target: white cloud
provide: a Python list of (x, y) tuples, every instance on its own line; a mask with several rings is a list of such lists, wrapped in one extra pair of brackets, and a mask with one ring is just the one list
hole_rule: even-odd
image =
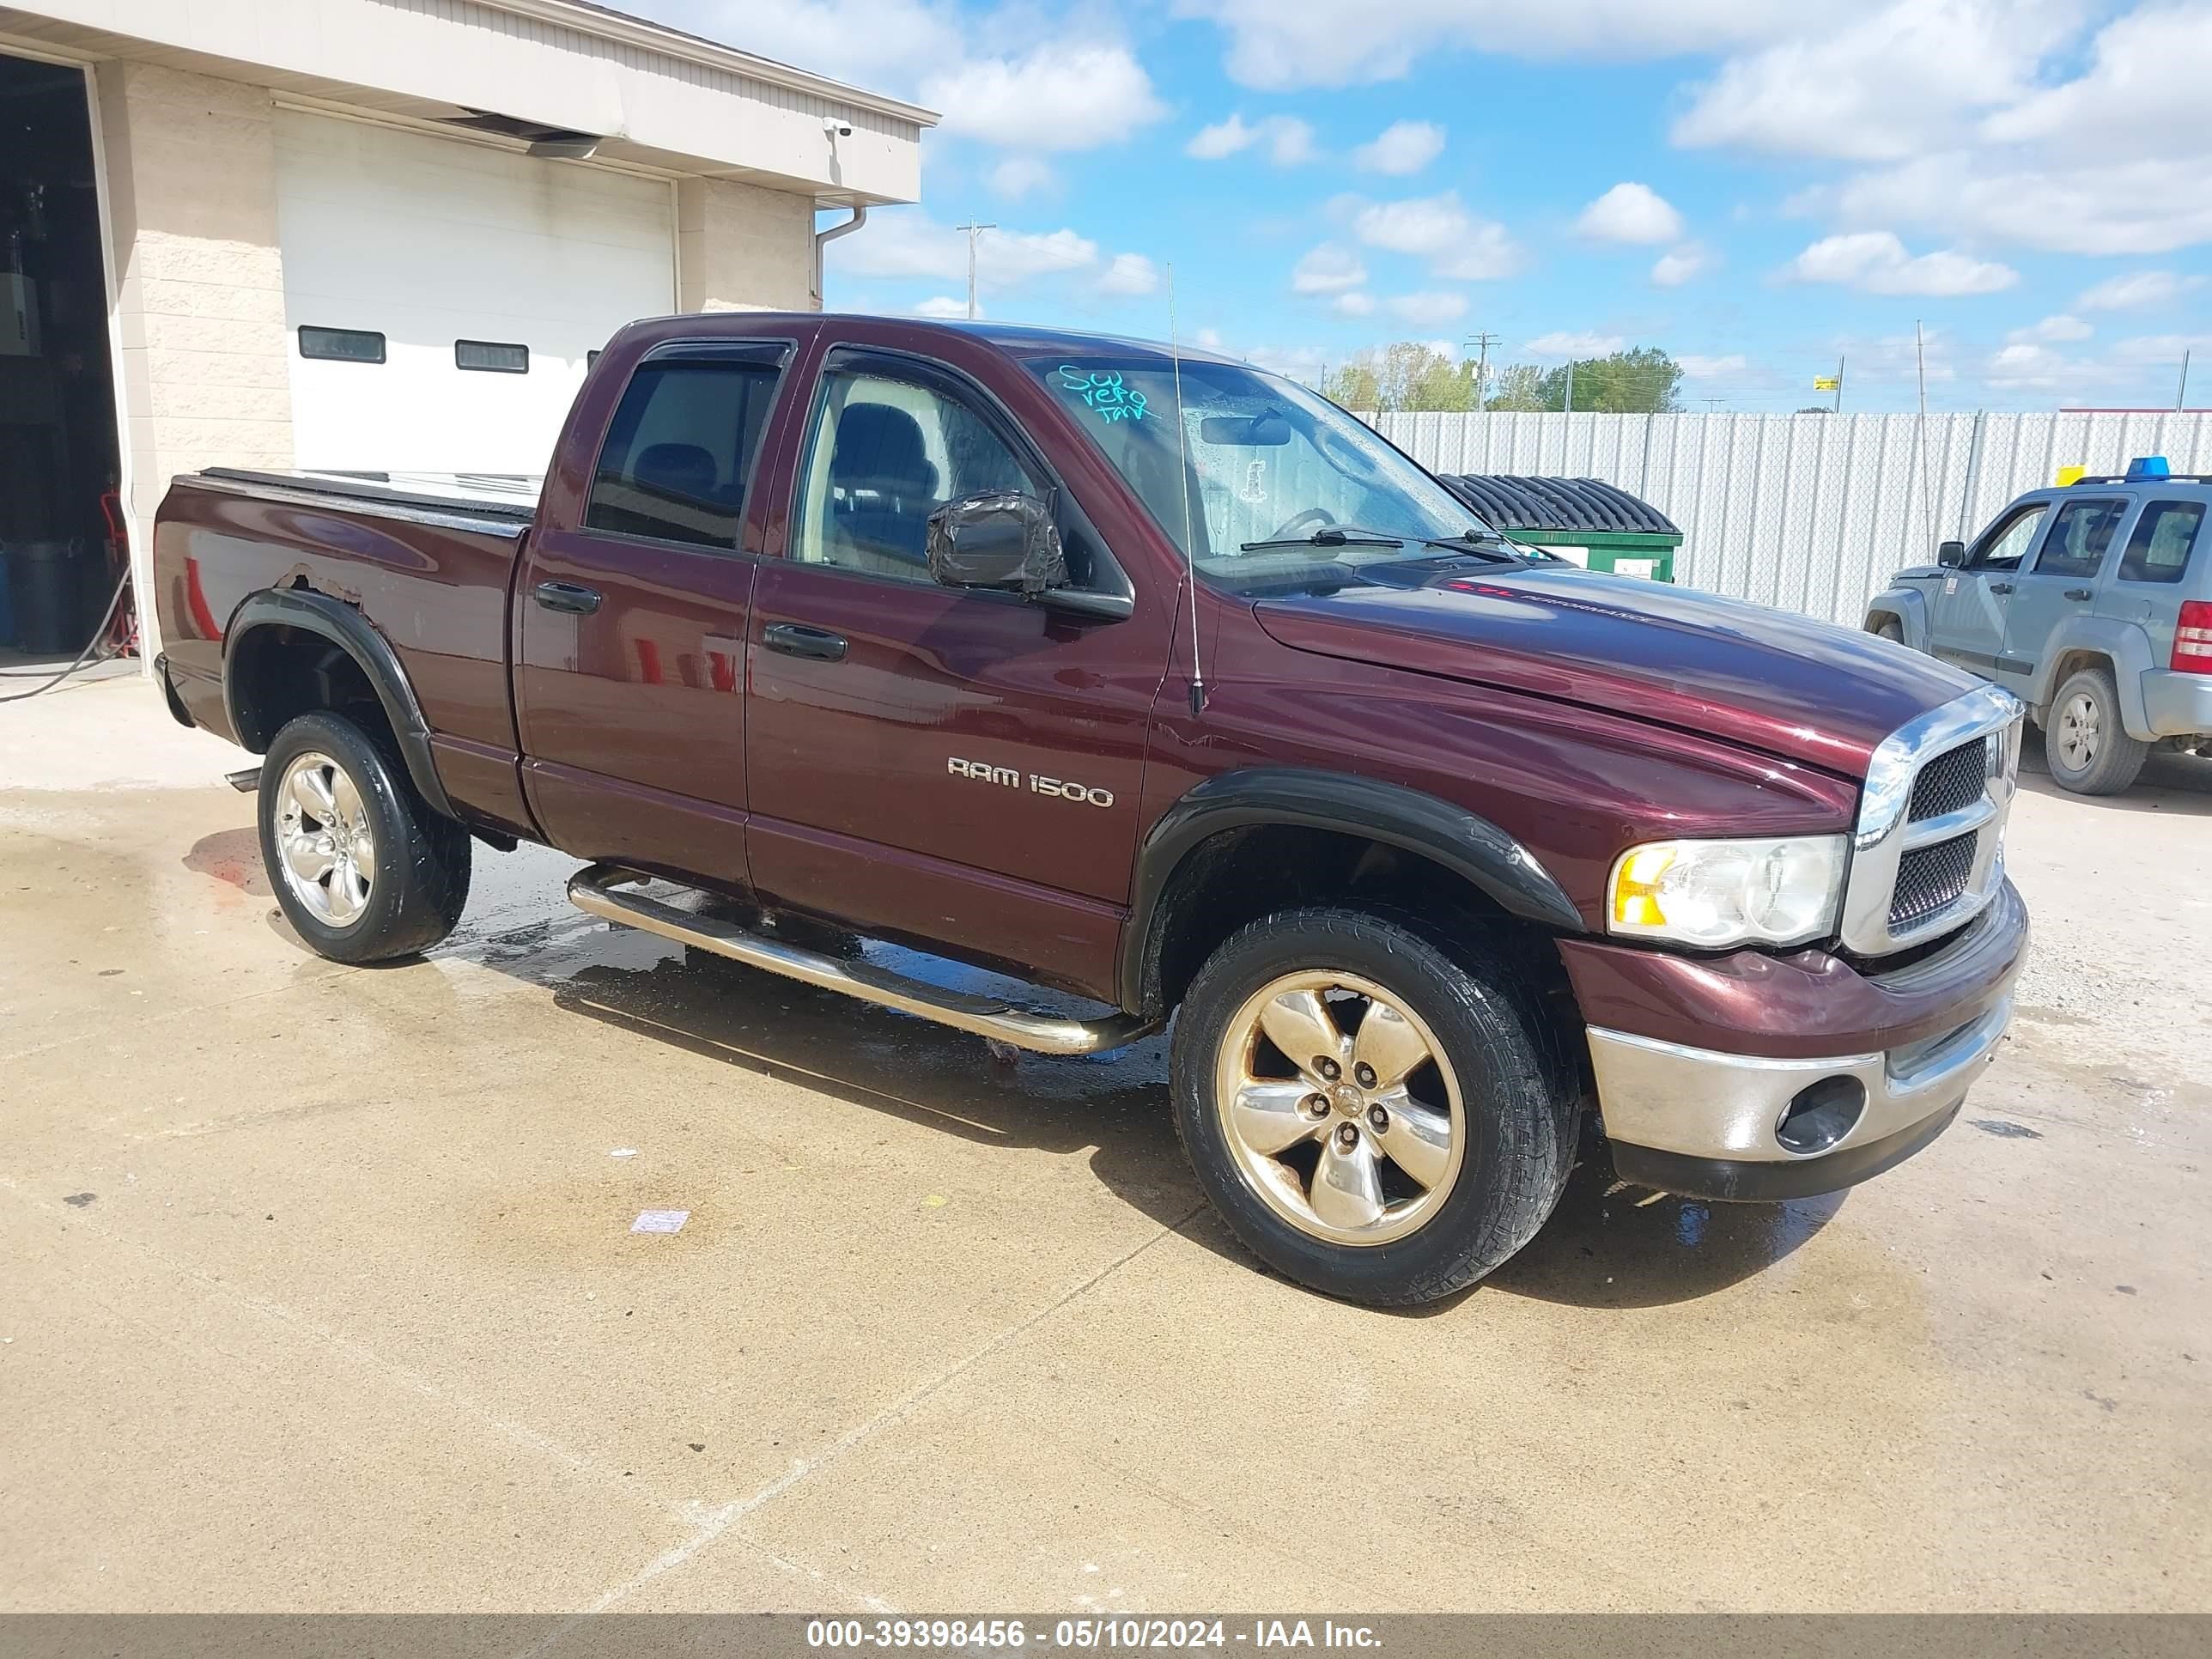
[(1669, 251), (1655, 261), (1650, 272), (1650, 280), (1656, 286), (1670, 288), (1683, 285), (1712, 267), (1717, 260), (1702, 244), (1691, 242)]
[(1541, 358), (1589, 358), (1607, 356), (1626, 347), (1624, 337), (1586, 331), (1556, 331), (1526, 341), (1525, 349), (1529, 355)]
[(1103, 295), (1134, 297), (1156, 293), (1160, 284), (1159, 274), (1152, 261), (1141, 254), (1125, 252), (1115, 255), (1096, 283), (1096, 290)]
[(1468, 305), (1465, 296), (1451, 292), (1424, 291), (1393, 296), (1385, 302), (1392, 314), (1416, 326), (1434, 327), (1455, 320), (1465, 313)]
[(1436, 196), (1360, 206), (1353, 216), (1353, 230), (1362, 242), (1390, 251), (1428, 258), (1434, 276), (1450, 280), (1490, 280), (1511, 276), (1525, 267), (1526, 255), (1501, 225), (1471, 216), (1453, 191)]
[(2112, 347), (2112, 357), (2120, 362), (2136, 365), (2156, 364), (2178, 364), (2185, 351), (2201, 356), (2212, 349), (2212, 337), (2203, 334), (2166, 333), (2132, 337), (2119, 341)]
[(2152, 270), (2114, 276), (2092, 286), (2077, 297), (2076, 305), (2085, 310), (2118, 310), (2171, 304), (2184, 293), (2202, 286), (2206, 279), (2201, 276), (2180, 274), (2171, 270)]
[(1185, 154), (1200, 160), (1222, 160), (1258, 145), (1265, 145), (1270, 162), (1278, 167), (1301, 165), (1316, 159), (1319, 154), (1311, 125), (1297, 118), (1277, 115), (1248, 125), (1239, 112), (1200, 130), (1186, 145)]
[(2010, 331), (2006, 337), (2013, 343), (2067, 343), (2077, 342), (2089, 337), (2094, 331), (2091, 325), (2069, 314), (2059, 313), (2045, 317), (2032, 325)]
[(1367, 282), (1367, 269), (1356, 253), (1334, 243), (1322, 243), (1301, 257), (1291, 274), (1291, 291), (1301, 294), (1320, 294), (1356, 289)]
[[(912, 314), (918, 317), (937, 319), (961, 319), (968, 315), (965, 299), (947, 295), (930, 297), (917, 303), (912, 307)], [(978, 316), (983, 315), (983, 308), (979, 302), (977, 308)]]
[(2212, 76), (2212, 12), (2200, 4), (2143, 5), (2109, 23), (2096, 37), (2090, 67), (2074, 80), (2041, 89), (1985, 119), (1981, 135), (1996, 144), (2063, 144), (2069, 155), (2087, 162), (2169, 155), (2192, 137), (2202, 154), (2205, 89)]
[[(861, 234), (831, 243), (825, 253), (832, 269), (842, 274), (928, 278), (964, 283), (967, 269), (967, 236), (915, 210), (887, 210)], [(1094, 270), (1099, 264), (1098, 245), (1068, 228), (1046, 232), (994, 229), (981, 233), (976, 249), (979, 287), (988, 290), (1010, 289), (1039, 278)]]
[(1894, 232), (1872, 231), (1827, 236), (1810, 245), (1793, 260), (1789, 271), (1800, 281), (1845, 284), (1873, 294), (1942, 297), (1987, 294), (2010, 287), (2018, 281), (2018, 273), (2002, 264), (1978, 260), (1952, 249), (1911, 257)]
[(1641, 246), (1658, 245), (1680, 240), (1685, 227), (1680, 213), (1644, 184), (1626, 180), (1612, 187), (1586, 207), (1575, 224), (1579, 234), (1593, 239)]
[(2021, 164), (2008, 152), (1992, 157), (1960, 151), (1921, 158), (1899, 167), (1856, 176), (1833, 191), (1808, 192), (1792, 203), (1858, 223), (1911, 222), (2050, 251), (2100, 255), (2161, 253), (2212, 240), (2212, 193), (2203, 187), (2206, 161), (2196, 155), (2092, 168), (2067, 162)]
[(1363, 0), (1176, 0), (1176, 15), (1215, 21), (1230, 36), (1225, 69), (1241, 84), (1268, 89), (1370, 82), (1406, 75), (1418, 58), (1446, 47), (1524, 56), (1661, 57), (1759, 40), (1843, 9), (1841, 0), (1806, 0), (1786, 9), (1741, 0), (1673, 0), (1662, 6), (1644, 0), (1552, 0), (1533, 6), (1522, 0), (1396, 0), (1384, 7)]
[(1674, 360), (1681, 368), (1686, 378), (1695, 380), (1729, 379), (1744, 374), (1748, 366), (1747, 358), (1743, 355), (1707, 356), (1692, 353), (1675, 354)]
[(1010, 200), (1018, 201), (1032, 194), (1055, 190), (1060, 182), (1052, 165), (1035, 156), (1016, 155), (1006, 157), (994, 165), (987, 174), (987, 183), (994, 194)]
[(994, 58), (962, 61), (921, 81), (921, 101), (943, 112), (942, 131), (1026, 152), (1082, 150), (1119, 143), (1169, 112), (1154, 94), (1149, 76), (1129, 48), (1117, 44), (1049, 41), (1018, 58)]
[(1871, 161), (1901, 160), (1964, 132), (1973, 113), (1998, 107), (2030, 90), (2040, 57), (2065, 41), (2078, 23), (2078, 0), (1893, 0), (1875, 9), (1851, 9), (1832, 30), (1800, 26), (1790, 37), (1724, 63), (1672, 127), (1672, 141), (1683, 147), (1736, 146), (1769, 152)]
[(1427, 121), (1400, 120), (1383, 130), (1375, 139), (1352, 151), (1353, 164), (1364, 170), (1394, 176), (1407, 176), (1420, 172), (1440, 155), (1445, 144), (1445, 131), (1442, 126)]
[(2047, 390), (2079, 375), (2080, 367), (2045, 344), (2014, 341), (1993, 353), (1984, 368), (1984, 378), (1993, 386), (2020, 390)]
[(1355, 290), (1338, 295), (1331, 302), (1332, 307), (1338, 314), (1348, 318), (1363, 318), (1372, 314), (1376, 309), (1376, 303), (1371, 296), (1364, 292)]

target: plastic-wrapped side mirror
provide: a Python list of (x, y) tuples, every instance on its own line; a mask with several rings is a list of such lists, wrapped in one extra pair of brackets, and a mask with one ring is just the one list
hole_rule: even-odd
[(1068, 569), (1050, 503), (1024, 492), (991, 492), (947, 502), (930, 514), (926, 549), (932, 578), (942, 586), (1012, 590), (1033, 597), (1069, 581)]

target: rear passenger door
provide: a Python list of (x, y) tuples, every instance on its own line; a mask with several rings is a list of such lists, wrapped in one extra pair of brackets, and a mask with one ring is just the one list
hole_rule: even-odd
[(529, 802), (550, 842), (566, 852), (744, 887), (749, 884), (743, 822), (747, 801), (742, 663), (756, 562), (748, 543), (748, 494), (757, 455), (794, 342), (668, 342), (641, 357), (608, 424), (576, 526), (533, 529), (517, 582), (515, 694)]
[(2063, 500), (2033, 558), (2019, 570), (2007, 612), (2004, 640), (1992, 676), (2008, 689), (2027, 696), (2053, 635), (2074, 613), (2089, 615), (2112, 548), (2134, 504), (2127, 496), (2094, 496)]
[(2203, 501), (2148, 500), (2126, 539), (2116, 570), (2106, 584), (2095, 607), (2100, 616), (2142, 627), (2148, 637), (2150, 661), (2161, 667), (2172, 659), (2181, 602), (2191, 598), (2212, 595), (2212, 584), (2200, 563), (2191, 580), (2191, 556), (2206, 518), (2206, 505)]

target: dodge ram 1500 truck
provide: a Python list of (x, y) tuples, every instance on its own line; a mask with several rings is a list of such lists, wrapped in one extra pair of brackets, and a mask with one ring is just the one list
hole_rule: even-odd
[[(1764, 609), (1581, 569), (1510, 544), (1369, 428), (1297, 385), (1223, 358), (1069, 332), (806, 314), (680, 316), (626, 327), (585, 379), (536, 499), (386, 479), (210, 471), (173, 483), (155, 534), (163, 684), (173, 714), (258, 751), (260, 843), (283, 914), (314, 951), (350, 963), (423, 951), (457, 923), (477, 843), (544, 842), (586, 862), (568, 895), (592, 915), (1026, 1049), (1102, 1052), (1173, 1022), (1171, 1109), (1200, 1182), (1242, 1240), (1305, 1285), (1374, 1304), (1417, 1304), (1474, 1282), (1528, 1242), (1555, 1204), (1593, 1110), (1624, 1181), (1714, 1200), (1776, 1200), (1841, 1188), (1897, 1164), (1942, 1132), (2005, 1029), (2028, 925), (2002, 860), (2021, 721), (2010, 695), (1889, 641)], [(1001, 1000), (896, 974), (873, 939), (989, 969), (1060, 994)]]

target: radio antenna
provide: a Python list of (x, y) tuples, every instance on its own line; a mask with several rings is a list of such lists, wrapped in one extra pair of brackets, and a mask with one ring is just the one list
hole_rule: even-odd
[(1190, 713), (1194, 719), (1202, 714), (1206, 699), (1200, 653), (1200, 629), (1198, 614), (1198, 591), (1191, 496), (1192, 482), (1187, 455), (1188, 425), (1184, 415), (1178, 330), (1175, 297), (1173, 265), (1170, 260), (1165, 268), (1170, 325), (1170, 348), (1176, 418), (1179, 488), (1182, 495), (1183, 544), (1188, 579), (1193, 658), (1189, 696)]

